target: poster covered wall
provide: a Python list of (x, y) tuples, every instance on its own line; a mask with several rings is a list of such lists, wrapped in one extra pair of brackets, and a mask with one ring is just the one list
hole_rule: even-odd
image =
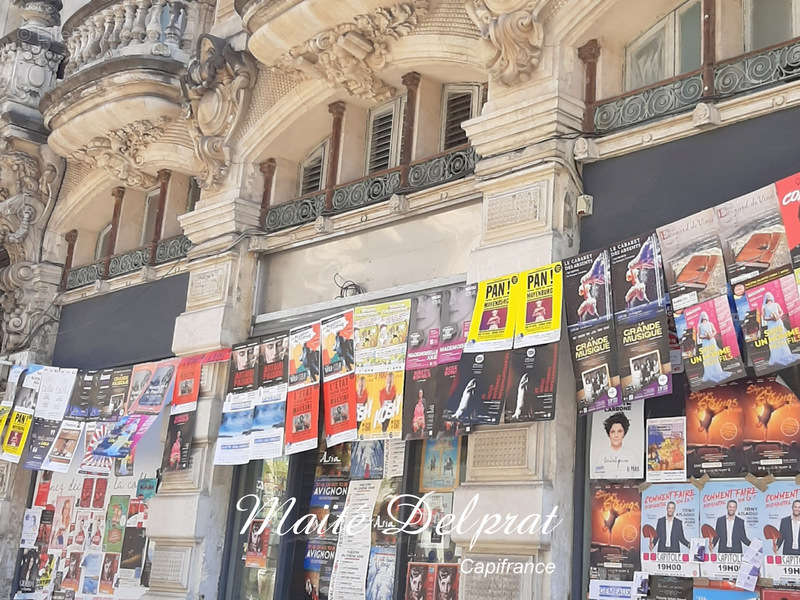
[(677, 575), (683, 577), (696, 577), (700, 575), (698, 559), (691, 552), (691, 540), (699, 536), (699, 491), (694, 485), (686, 483), (652, 485), (642, 492), (642, 527), (641, 550), (642, 570), (655, 575)]
[(591, 536), (590, 541), (590, 575), (591, 579), (614, 580), (632, 580), (635, 571), (639, 571), (640, 555), (641, 497), (637, 484), (631, 483), (619, 483), (603, 482), (590, 485)]
[(589, 479), (642, 479), (645, 473), (644, 464), (645, 443), (644, 432), (644, 402), (623, 403), (619, 406), (594, 412), (591, 416), (591, 435), (589, 461)]
[(286, 442), (285, 450), (287, 455), (315, 448), (317, 447), (321, 372), (321, 359), (320, 354), (321, 334), (320, 321), (291, 330), (289, 334), (289, 353), (288, 392), (286, 406), (285, 436)]

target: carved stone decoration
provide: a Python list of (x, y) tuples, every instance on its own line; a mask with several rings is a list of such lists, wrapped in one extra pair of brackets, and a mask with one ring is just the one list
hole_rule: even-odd
[(230, 163), (230, 140), (249, 101), (250, 93), (255, 82), (257, 71), (255, 60), (247, 52), (234, 50), (227, 41), (210, 34), (205, 34), (199, 37), (196, 53), (190, 61), (182, 81), (183, 92), (186, 103), (186, 117), (189, 121), (195, 153), (205, 166), (199, 185), (204, 189), (210, 189), (218, 186), (227, 174)]
[(32, 26), (45, 28), (55, 26), (60, 24), (60, 12), (63, 7), (62, 0), (12, 0), (12, 4), (19, 7), (23, 22), (23, 26)]
[(110, 175), (124, 183), (126, 187), (145, 189), (153, 187), (157, 183), (157, 178), (140, 170), (143, 163), (143, 152), (149, 144), (164, 135), (164, 125), (168, 119), (162, 118), (156, 123), (146, 120), (135, 121), (123, 127), (109, 132), (108, 136), (93, 138), (87, 145), (73, 153), (71, 157), (92, 167), (105, 169)]
[(375, 74), (385, 66), (389, 52), (388, 42), (411, 34), (428, 11), (429, 0), (413, 0), (357, 16), (351, 21), (319, 33), (304, 43), (293, 48), (278, 61), (275, 67), (284, 72), (289, 72), (300, 78), (322, 78), (332, 86), (343, 88), (351, 95), (374, 102), (386, 101), (394, 95), (395, 89)]
[(465, 0), (466, 10), (478, 28), (491, 55), (487, 63), (487, 68), (492, 76), (503, 85), (510, 86), (529, 80), (533, 72), (538, 67), (543, 45), (543, 27), (537, 15), (547, 0)]

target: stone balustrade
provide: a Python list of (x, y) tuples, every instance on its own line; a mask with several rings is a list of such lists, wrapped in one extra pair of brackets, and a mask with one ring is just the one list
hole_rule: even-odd
[(213, 16), (213, 2), (209, 0), (102, 0), (91, 2), (74, 14), (64, 25), (62, 32), (67, 51), (65, 78), (101, 60), (118, 56), (139, 55), (151, 55), (169, 57), (186, 62), (189, 58), (196, 38), (207, 29)]

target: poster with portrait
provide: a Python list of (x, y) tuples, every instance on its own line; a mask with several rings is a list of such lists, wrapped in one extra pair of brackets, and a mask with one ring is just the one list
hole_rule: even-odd
[(382, 479), (384, 475), (385, 449), (383, 440), (366, 440), (353, 442), (351, 446), (350, 469), (350, 480), (373, 479)]
[(395, 546), (373, 545), (370, 550), (366, 581), (365, 600), (381, 600), (393, 598), (394, 594), (394, 580), (396, 557), (397, 550)]
[(102, 568), (99, 581), (99, 593), (105, 595), (113, 595), (118, 576), (120, 555), (115, 553), (106, 553), (103, 557)]
[(440, 341), (438, 350), (437, 365), (444, 365), (458, 362), (469, 333), (469, 329), (476, 300), (478, 285), (474, 284), (458, 284), (442, 290), (440, 332)]
[(513, 343), (515, 324), (516, 304), (520, 298), (516, 289), (520, 282), (520, 274), (512, 274), (483, 281), (479, 283), (468, 336), (462, 352), (485, 352), (511, 349)]
[(30, 470), (40, 470), (54, 442), (60, 426), (60, 421), (34, 417), (30, 433), (30, 438), (28, 443), (25, 448), (21, 462), (23, 468)]
[(231, 350), (230, 367), (228, 390), (235, 393), (249, 391), (254, 389), (259, 385), (258, 376), (258, 365), (259, 361), (257, 340), (244, 343), (233, 346)]
[(589, 461), (590, 479), (643, 479), (645, 474), (644, 459), (645, 446), (644, 439), (644, 402), (628, 402), (616, 407), (594, 412), (591, 416), (591, 435)]
[(515, 303), (515, 325), (514, 348), (522, 348), (557, 342), (561, 336), (561, 318), (563, 298), (563, 269), (560, 261), (520, 273), (520, 284), (514, 289), (519, 296)]
[(269, 528), (263, 526), (264, 519), (254, 519), (250, 525), (248, 532), (245, 556), (245, 567), (262, 569), (266, 568), (267, 556), (269, 549), (269, 540), (270, 532)]
[(744, 283), (737, 284), (733, 288), (735, 304), (744, 339), (748, 362), (752, 365), (758, 377), (800, 363), (800, 295), (795, 275), (787, 268), (758, 275)]
[(637, 483), (629, 482), (605, 482), (593, 482), (590, 486), (590, 511), (591, 515), (590, 546), (590, 578), (606, 580), (632, 580), (635, 571), (639, 571), (640, 555), (641, 498)]
[(189, 469), (191, 461), (191, 448), (194, 431), (196, 411), (170, 414), (167, 430), (167, 435), (164, 445), (164, 451), (162, 459), (162, 471), (179, 471)]
[(445, 560), (445, 552), (449, 550), (451, 540), (450, 535), (443, 530), (437, 531), (437, 527), (445, 517), (453, 512), (453, 493), (433, 493), (427, 496), (421, 507), (422, 511), (421, 519), (423, 524), (429, 523), (417, 537), (417, 543), (415, 553), (416, 557), (422, 557), (435, 562), (441, 562)]
[(19, 556), (18, 581), (19, 592), (26, 593), (31, 593), (35, 591), (35, 587), (39, 572), (39, 565), (40, 559), (38, 550), (34, 548), (21, 551)]
[(201, 354), (193, 356), (181, 358), (180, 362), (177, 367), (171, 408), (170, 409), (171, 414), (184, 413), (196, 410), (203, 365), (204, 354)]
[(412, 371), (418, 369), (429, 369), (436, 366), (438, 362), (438, 353), (441, 338), (440, 334), (441, 326), (443, 296), (441, 291), (420, 294), (411, 298), (410, 314), (406, 361), (406, 371)]
[(458, 486), (460, 469), (460, 453), (461, 447), (460, 438), (443, 438), (441, 439), (427, 439), (423, 441), (420, 474), (419, 491), (423, 493), (428, 492), (451, 492)]
[(155, 415), (159, 414), (164, 406), (171, 403), (174, 390), (175, 378), (180, 359), (167, 359), (154, 364), (152, 374), (143, 392), (139, 395), (132, 398), (129, 395), (128, 414), (140, 414)]
[(29, 413), (15, 407), (9, 418), (2, 446), (2, 455), (0, 455), (0, 459), (14, 463), (19, 463), (33, 422), (32, 408)]
[(130, 378), (130, 384), (128, 389), (124, 413), (131, 414), (133, 407), (137, 404), (139, 399), (146, 391), (155, 372), (157, 363), (140, 363), (132, 367)]
[(686, 481), (686, 416), (648, 419), (646, 428), (647, 464), (646, 481), (654, 483)]
[(320, 322), (316, 322), (293, 329), (289, 332), (288, 383), (285, 429), (285, 451), (287, 455), (311, 449), (317, 448), (321, 371), (320, 348), (321, 335)]
[(307, 597), (322, 600), (327, 600), (329, 596), (330, 581), (336, 552), (336, 541), (317, 540), (308, 540), (303, 563), (304, 575), (305, 575), (303, 587), (304, 593)]
[(742, 474), (747, 470), (743, 447), (744, 435), (744, 412), (740, 399), (744, 394), (746, 383), (742, 381), (690, 393), (686, 401), (687, 441), (687, 476), (698, 478), (706, 474), (711, 478), (734, 477)]
[(763, 509), (763, 496), (756, 487), (744, 480), (733, 480), (729, 481), (713, 481), (706, 484), (700, 492), (700, 536), (705, 539), (708, 550), (707, 560), (701, 563), (701, 576), (713, 579), (736, 579), (742, 559), (742, 552), (752, 541), (761, 539), (759, 528), (759, 511)]
[(362, 385), (366, 394), (366, 408), (363, 420), (359, 423), (358, 439), (402, 439), (402, 417), (405, 374), (403, 370), (376, 373), (370, 373), (357, 377), (357, 393)]
[(65, 548), (73, 518), (73, 514), (76, 504), (76, 500), (73, 496), (65, 495), (56, 496), (54, 516), (52, 527), (52, 534), (48, 546), (49, 550), (60, 550)]
[(718, 225), (724, 260), (729, 282), (734, 285), (756, 277), (765, 272), (782, 267), (789, 267), (791, 261), (775, 184), (769, 185), (716, 206), (714, 210)]
[(509, 380), (505, 394), (505, 423), (554, 420), (555, 415), (555, 400), (558, 365), (559, 341), (534, 347), (516, 348), (511, 352), (508, 373)]
[(464, 353), (459, 362), (458, 381), (443, 412), (443, 418), (448, 420), (452, 419), (460, 424), (465, 432), (469, 432), (472, 426), (479, 424), (498, 424), (503, 410), (507, 387), (509, 383), (508, 373), (510, 368), (511, 350), (471, 353)]
[(797, 585), (800, 581), (800, 486), (793, 480), (777, 480), (771, 482), (763, 494), (763, 505), (759, 511), (760, 518), (757, 537), (764, 539), (763, 547), (765, 555), (763, 576), (772, 579), (775, 584), (790, 584)]
[(330, 446), (357, 439), (357, 422), (355, 380), (355, 352), (353, 336), (353, 310), (348, 311), (321, 320), (322, 362), (322, 388), (326, 444)]
[(727, 294), (701, 302), (685, 309), (675, 319), (678, 337), (680, 341), (684, 368), (692, 391), (701, 390), (740, 378), (745, 373), (728, 301)]
[(426, 562), (422, 563), (408, 562), (406, 578), (406, 600), (434, 600), (434, 588), (436, 569), (436, 565)]
[(714, 209), (709, 208), (657, 229), (658, 240), (661, 252), (665, 277), (672, 304), (676, 312), (697, 304), (725, 294), (727, 283), (722, 253), (722, 248), (718, 233), (718, 226)]
[(700, 573), (698, 557), (691, 554), (691, 540), (700, 537), (699, 526), (699, 498), (700, 492), (694, 485), (686, 483), (674, 483), (652, 485), (642, 491), (641, 541), (641, 569), (649, 574), (688, 577), (698, 577)]
[(103, 540), (103, 552), (121, 553), (125, 532), (126, 517), (128, 512), (128, 507), (130, 500), (130, 496), (122, 495), (112, 495), (109, 499), (107, 508)]
[(739, 400), (742, 407), (744, 425), (743, 444), (747, 471), (757, 476), (794, 476), (800, 472), (800, 449), (797, 444), (798, 436), (800, 432), (800, 401), (791, 389), (772, 377), (743, 380), (739, 388), (741, 393)]
[(566, 319), (574, 372), (576, 379), (576, 397), (580, 414), (619, 405), (622, 401), (616, 351), (616, 339), (611, 298), (611, 274), (608, 250), (600, 250), (581, 254), (563, 261)]
[(286, 404), (288, 385), (288, 332), (276, 335), (262, 338), (259, 349), (260, 388), (257, 396), (253, 396), (255, 401), (252, 426), (250, 455), (251, 459), (271, 459), (283, 455), (286, 414)]
[(437, 427), (437, 418), (441, 416), (441, 410), (437, 414), (437, 405), (442, 410), (444, 403), (437, 403), (436, 375), (437, 367), (433, 366), (406, 371), (404, 385), (403, 414), (403, 440), (423, 439), (433, 434)]
[(257, 389), (241, 393), (228, 393), (223, 404), (221, 420), (216, 442), (214, 458), (214, 465), (220, 465), (246, 464), (250, 459), (250, 434), (253, 423), (253, 409), (254, 399), (258, 394)]

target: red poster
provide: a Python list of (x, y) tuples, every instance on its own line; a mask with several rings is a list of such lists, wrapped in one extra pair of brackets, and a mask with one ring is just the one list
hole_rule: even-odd
[(786, 233), (786, 237), (792, 258), (792, 266), (797, 270), (800, 266), (800, 172), (775, 183), (779, 206)]
[(199, 354), (197, 357), (192, 357), (182, 358), (177, 370), (172, 406), (171, 410), (172, 414), (184, 412), (189, 412), (195, 410), (199, 393), (199, 388), (200, 380), (203, 364), (200, 360), (195, 360), (204, 356)]
[(635, 571), (639, 570), (640, 533), (641, 521), (641, 497), (637, 483), (624, 483), (600, 482), (591, 485), (591, 526), (590, 579), (608, 579), (631, 580)]
[(320, 357), (321, 323), (317, 321), (308, 325), (293, 329), (289, 333), (288, 393), (287, 397), (285, 429), (286, 455), (317, 448), (318, 438), (321, 362)]
[(256, 519), (251, 524), (249, 529), (245, 560), (245, 567), (250, 568), (265, 568), (266, 566), (269, 543), (269, 538), (270, 532), (269, 528), (265, 528), (261, 531), (264, 520)]
[(328, 447), (357, 438), (357, 420), (355, 378), (354, 371), (353, 310), (324, 319), (321, 324), (324, 418), (326, 441)]
[(750, 383), (745, 380), (689, 394), (686, 404), (687, 432), (687, 476), (699, 478), (706, 474), (710, 477), (733, 477), (741, 475), (746, 469), (743, 447), (744, 433), (744, 413), (741, 399)]
[(108, 478), (98, 478), (95, 483), (94, 493), (92, 503), (92, 508), (102, 509), (105, 504), (105, 499), (108, 481)]
[(46, 507), (48, 499), (52, 475), (52, 471), (42, 471), (40, 481), (37, 486), (36, 494), (34, 504), (34, 506)]
[(78, 505), (82, 507), (90, 507), (94, 488), (94, 478), (84, 478), (80, 497)]

